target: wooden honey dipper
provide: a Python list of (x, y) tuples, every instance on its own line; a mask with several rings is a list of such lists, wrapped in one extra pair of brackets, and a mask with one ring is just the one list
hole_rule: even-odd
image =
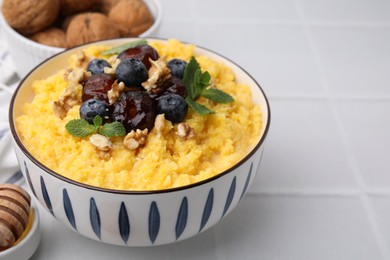
[(29, 220), (30, 206), (31, 199), (29, 194), (25, 190), (19, 186), (12, 184), (0, 184), (0, 252), (10, 247), (18, 240), (25, 230)]

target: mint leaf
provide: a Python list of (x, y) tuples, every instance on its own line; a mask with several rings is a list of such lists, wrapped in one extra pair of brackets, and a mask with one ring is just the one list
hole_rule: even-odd
[(70, 121), (65, 125), (66, 130), (72, 135), (76, 137), (86, 137), (94, 133), (96, 133), (97, 130), (95, 126), (89, 124), (88, 121), (87, 121), (83, 119), (74, 119)]
[(187, 104), (195, 111), (200, 114), (203, 115), (212, 114), (216, 113), (215, 112), (209, 109), (205, 106), (196, 102), (188, 96), (187, 95), (186, 100)]
[(188, 63), (185, 68), (183, 78), (183, 84), (185, 85), (187, 93), (191, 99), (196, 100), (199, 96), (200, 91), (197, 87), (197, 82), (196, 82), (199, 77), (195, 75), (200, 73), (200, 67), (198, 63), (194, 57), (191, 57), (190, 61)]
[(93, 123), (95, 127), (100, 127), (102, 125), (103, 121), (102, 117), (98, 115), (96, 115), (93, 120)]
[(210, 88), (202, 90), (201, 95), (202, 96), (215, 102), (220, 103), (230, 103), (234, 101), (233, 97), (226, 93), (218, 89), (213, 88)]
[(145, 39), (141, 39), (136, 41), (135, 41), (124, 44), (107, 50), (101, 52), (101, 54), (105, 55), (109, 55), (118, 54), (127, 49), (142, 45), (144, 45), (148, 44), (147, 40)]
[(126, 135), (126, 131), (123, 125), (119, 122), (111, 122), (113, 123), (108, 123), (104, 125), (99, 129), (99, 133), (107, 137), (120, 136), (124, 136)]
[(200, 114), (205, 115), (215, 113), (211, 110), (205, 106), (195, 102), (200, 96), (204, 97), (218, 103), (229, 103), (234, 101), (233, 97), (226, 93), (220, 90), (213, 88), (208, 88), (211, 84), (211, 76), (208, 71), (202, 72), (199, 64), (193, 56), (187, 64), (184, 71), (183, 82), (186, 88), (187, 94), (186, 100), (188, 105), (194, 110)]
[(199, 84), (198, 82), (200, 91), (201, 92), (209, 86), (211, 85), (210, 80), (211, 82), (211, 77), (209, 73), (207, 71), (199, 74), (200, 78), (199, 79)]

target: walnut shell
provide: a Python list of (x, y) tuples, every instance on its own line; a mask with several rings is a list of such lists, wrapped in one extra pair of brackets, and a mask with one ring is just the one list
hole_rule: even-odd
[(97, 11), (98, 12), (105, 13), (103, 14), (108, 14), (112, 7), (116, 5), (117, 3), (121, 1), (122, 0), (95, 0), (95, 5), (94, 3), (93, 9)]
[(46, 29), (31, 36), (30, 39), (35, 41), (39, 43), (55, 47), (63, 48), (67, 48), (66, 35), (64, 31), (58, 28), (54, 27), (49, 27), (51, 28)]
[(82, 13), (74, 16), (69, 23), (66, 34), (66, 39), (69, 47), (95, 41), (113, 38), (119, 37), (120, 35), (118, 29), (114, 25), (112, 21), (106, 16), (104, 14), (98, 13), (88, 12), (90, 13)]
[(122, 0), (115, 5), (110, 11), (108, 16), (115, 24), (118, 28), (120, 32), (123, 37), (133, 36), (137, 36), (145, 31), (153, 24), (154, 20), (152, 15), (147, 5), (143, 1), (137, 0)]
[(82, 12), (90, 10), (93, 6), (94, 4), (94, 0), (60, 0), (61, 12), (66, 15), (75, 13)]
[(42, 0), (38, 1), (30, 0), (4, 0), (2, 6), (2, 11), (5, 18), (9, 25), (16, 30), (22, 34), (26, 35), (30, 35), (37, 32), (42, 30), (50, 26), (57, 18), (59, 11), (60, 5), (58, 0)]

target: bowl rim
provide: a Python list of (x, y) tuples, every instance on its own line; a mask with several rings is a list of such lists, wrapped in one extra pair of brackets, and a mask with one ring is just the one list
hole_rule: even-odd
[[(266, 110), (268, 113), (268, 119), (265, 124), (264, 132), (257, 143), (246, 156), (229, 168), (211, 177), (201, 181), (186, 185), (172, 188), (155, 190), (119, 190), (99, 187), (79, 182), (64, 176), (52, 170), (36, 159), (27, 149), (19, 138), (14, 122), (13, 111), (15, 100), (23, 84), (32, 73), (38, 69), (42, 65), (52, 59), (67, 52), (70, 52), (77, 48), (89, 45), (100, 44), (103, 42), (115, 41), (122, 40), (120, 41), (141, 39), (141, 37), (130, 37), (128, 38), (117, 38), (92, 42), (76, 46), (65, 50), (46, 59), (34, 67), (20, 82), (14, 92), (11, 99), (9, 109), (9, 122), (12, 135), (15, 142), (25, 155), (38, 167), (55, 178), (59, 179), (73, 185), (95, 191), (108, 193), (130, 195), (140, 195), (169, 193), (191, 189), (211, 182), (224, 176), (233, 171), (245, 163), (261, 147), (265, 140), (269, 130), (271, 119), (271, 113), (268, 98), (260, 85), (248, 72), (239, 65), (230, 59), (214, 51), (199, 45), (195, 45), (196, 48), (202, 49), (220, 57), (230, 62), (247, 75), (255, 84), (258, 87), (264, 98), (266, 106)], [(158, 37), (144, 37), (148, 40), (167, 41), (170, 39)], [(185, 44), (192, 44), (187, 42), (179, 40)]]

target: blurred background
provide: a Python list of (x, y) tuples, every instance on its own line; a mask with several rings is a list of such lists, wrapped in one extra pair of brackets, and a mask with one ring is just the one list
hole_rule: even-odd
[[(263, 88), (271, 103), (271, 126), (261, 166), (249, 193), (232, 213), (219, 224), (196, 237), (175, 244), (150, 248), (128, 248), (106, 245), (82, 237), (60, 225), (42, 210), (42, 241), (32, 259), (222, 259), (390, 259), (390, 96), (390, 0), (384, 0), (203, 0), (161, 0), (163, 15), (161, 26), (154, 36), (177, 39), (211, 49), (236, 62), (253, 76)], [(13, 87), (20, 79), (16, 74), (0, 27), (0, 83)], [(7, 100), (0, 91), (1, 126), (6, 126)]]

